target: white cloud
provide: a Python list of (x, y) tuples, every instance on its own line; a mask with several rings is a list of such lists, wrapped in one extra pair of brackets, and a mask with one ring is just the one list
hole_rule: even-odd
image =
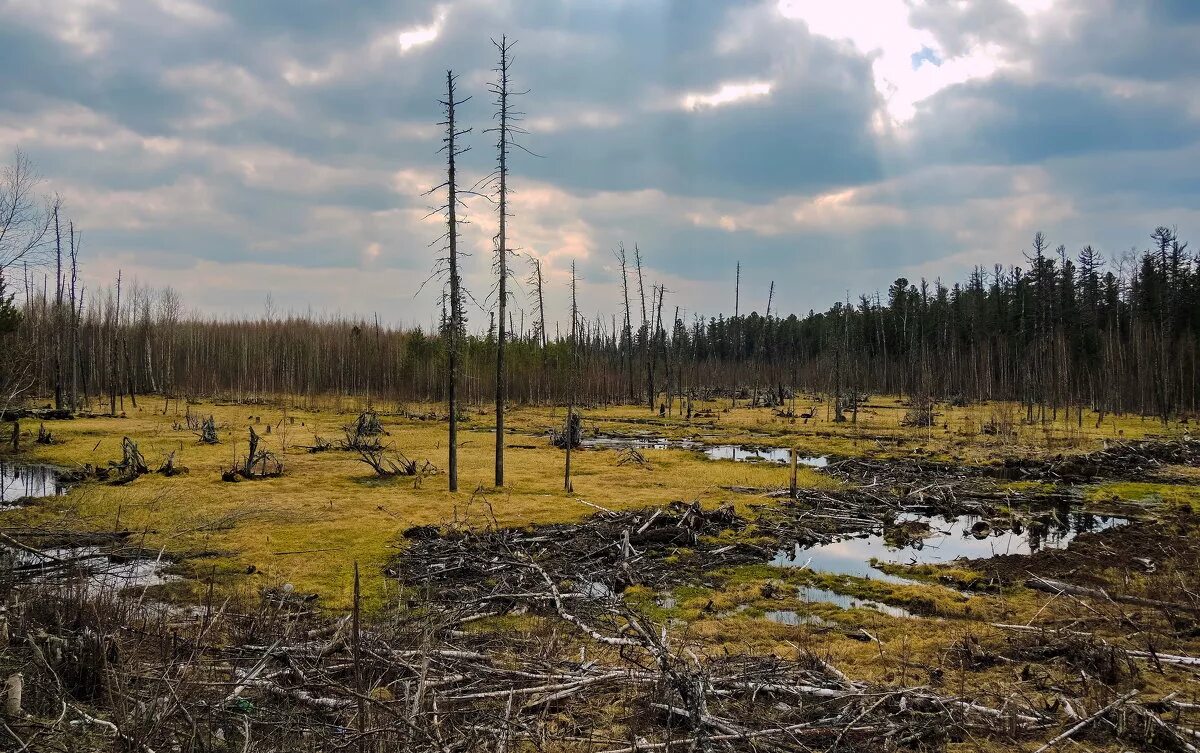
[[(912, 118), (919, 102), (952, 85), (987, 77), (1003, 69), (1020, 68), (1021, 62), (996, 43), (971, 42), (964, 51), (950, 54), (931, 31), (913, 26), (911, 14), (918, 9), (937, 13), (943, 10), (929, 5), (930, 0), (841, 0), (835, 3), (822, 0), (778, 0), (777, 8), (784, 17), (803, 21), (813, 33), (836, 40), (842, 40), (871, 57), (876, 88), (885, 103), (886, 120), (876, 123), (877, 132), (890, 124), (902, 125)], [(1038, 20), (1055, 5), (1056, 0), (1014, 0), (1013, 5), (1030, 22)], [(949, 3), (943, 12), (954, 13), (958, 10), (958, 4)]]
[(721, 84), (716, 90), (706, 93), (686, 93), (680, 101), (684, 109), (694, 111), (699, 109), (720, 107), (744, 100), (762, 98), (768, 96), (772, 89), (772, 83), (768, 81), (749, 81), (737, 83), (731, 82)]

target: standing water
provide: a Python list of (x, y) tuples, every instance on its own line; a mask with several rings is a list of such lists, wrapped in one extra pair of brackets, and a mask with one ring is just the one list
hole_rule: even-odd
[[(781, 464), (786, 464), (790, 462), (790, 449), (786, 448), (762, 447), (754, 447), (734, 445), (717, 445), (705, 448), (705, 454), (709, 459), (718, 460), (731, 460), (739, 462), (765, 462)], [(798, 458), (798, 463), (809, 467), (822, 468), (828, 465), (828, 458), (824, 456), (806, 457), (802, 456)]]
[(11, 504), (23, 498), (34, 498), (58, 496), (66, 493), (67, 485), (61, 479), (57, 470), (50, 466), (0, 462), (0, 504)]

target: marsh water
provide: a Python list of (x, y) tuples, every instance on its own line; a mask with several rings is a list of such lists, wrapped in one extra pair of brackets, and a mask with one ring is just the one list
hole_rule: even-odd
[(141, 588), (164, 584), (179, 577), (165, 573), (168, 561), (142, 556), (122, 556), (98, 546), (48, 548), (37, 552), (0, 547), (0, 558), (8, 560), (8, 564), (25, 579), (33, 583), (80, 584), (88, 595), (117, 592), (132, 587)]
[[(705, 455), (711, 460), (730, 460), (738, 462), (765, 462), (781, 464), (786, 464), (790, 462), (790, 449), (786, 448), (742, 446), (729, 444), (712, 446), (705, 448)], [(820, 468), (826, 467), (829, 463), (827, 456), (802, 456), (798, 458), (798, 463), (809, 467)]]
[(988, 525), (982, 518), (970, 515), (951, 517), (905, 513), (896, 517), (896, 524), (913, 524), (928, 526), (928, 535), (914, 538), (901, 545), (889, 543), (882, 532), (873, 532), (865, 536), (841, 539), (830, 543), (807, 547), (800, 545), (777, 552), (770, 564), (780, 567), (808, 567), (814, 570), (903, 584), (911, 582), (876, 569), (875, 564), (919, 565), (924, 564), (945, 564), (957, 559), (981, 559), (1010, 554), (1030, 554), (1046, 549), (1062, 549), (1081, 533), (1099, 531), (1128, 523), (1128, 519), (1078, 512), (1059, 513), (1050, 525), (1017, 525), (1002, 529)]
[(31, 464), (20, 464), (0, 462), (0, 504), (12, 504), (23, 498), (40, 498), (58, 496), (66, 493), (67, 485), (61, 478), (59, 470), (47, 465)]

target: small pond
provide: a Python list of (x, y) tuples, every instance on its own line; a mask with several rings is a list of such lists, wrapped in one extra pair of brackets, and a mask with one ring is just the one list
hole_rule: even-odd
[(0, 462), (0, 505), (12, 504), (23, 498), (36, 498), (58, 496), (66, 493), (68, 486), (61, 478), (59, 470), (47, 465)]

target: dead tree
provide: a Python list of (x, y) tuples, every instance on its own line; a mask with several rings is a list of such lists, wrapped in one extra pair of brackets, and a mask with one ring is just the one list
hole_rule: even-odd
[(55, 408), (61, 410), (63, 406), (63, 381), (62, 377), (63, 325), (62, 309), (63, 297), (63, 270), (62, 243), (60, 217), (61, 199), (56, 196), (52, 207), (55, 237), (56, 277), (56, 285), (53, 315), (53, 335), (54, 341), (53, 372)]
[(542, 269), (539, 258), (531, 257), (533, 268), (530, 281), (535, 287), (538, 307), (537, 336), (540, 341), (541, 361), (541, 372), (543, 383), (547, 362), (547, 335), (545, 322)]
[(72, 410), (78, 409), (80, 365), (80, 351), (79, 332), (82, 309), (82, 289), (78, 290), (79, 306), (78, 310), (76, 305), (79, 243), (73, 224), (69, 222), (70, 291), (70, 312), (71, 338), (70, 343), (71, 379), (70, 406)]
[(736, 378), (736, 363), (741, 354), (740, 341), (740, 323), (739, 319), (740, 313), (740, 261), (736, 263), (735, 280), (735, 304), (734, 315), (732, 323), (733, 335), (733, 346), (735, 357), (735, 381), (731, 389), (732, 399), (731, 405), (736, 407), (738, 386)]
[(496, 346), (496, 377), (495, 400), (496, 423), (495, 436), (495, 487), (504, 486), (504, 435), (506, 309), (509, 295), (507, 285), (508, 275), (507, 220), (509, 215), (507, 199), (508, 159), (510, 145), (515, 144), (515, 136), (524, 132), (516, 123), (520, 118), (520, 113), (510, 110), (509, 97), (523, 92), (510, 92), (509, 79), (510, 54), (514, 44), (503, 37), (500, 42), (493, 41), (501, 59), (496, 70), (498, 80), (488, 86), (495, 97), (497, 126), (484, 131), (497, 134), (497, 167), (493, 176), (496, 182), (499, 227), (496, 239), (496, 269), (498, 277), (498, 324)]
[(652, 358), (650, 344), (650, 327), (647, 310), (644, 287), (644, 281), (642, 267), (642, 260), (639, 247), (635, 243), (635, 259), (642, 313), (641, 337), (643, 346), (646, 371), (647, 403), (650, 409), (654, 410), (654, 397), (652, 363)]
[(626, 359), (628, 380), (629, 400), (631, 404), (636, 402), (636, 396), (634, 378), (634, 358), (633, 354), (634, 344), (631, 321), (626, 252), (622, 243), (618, 246), (617, 257), (620, 263), (622, 278), (622, 290), (624, 309), (624, 336), (626, 340)]
[(115, 306), (113, 310), (113, 316), (109, 358), (109, 381), (110, 415), (116, 417), (118, 384), (117, 360), (117, 344), (119, 336), (120, 312), (121, 270), (118, 270)]
[(565, 454), (564, 488), (567, 493), (573, 493), (573, 488), (571, 481), (571, 455), (574, 442), (575, 424), (574, 405), (577, 362), (577, 329), (578, 315), (576, 291), (576, 273), (574, 260), (571, 267), (571, 362), (567, 390), (567, 429), (568, 439), (566, 443)]
[(458, 394), (460, 339), (464, 324), (462, 308), (464, 294), (459, 273), (458, 226), (461, 221), (458, 216), (458, 206), (461, 200), (458, 196), (456, 158), (470, 149), (459, 145), (459, 139), (472, 129), (458, 129), (455, 119), (457, 107), (470, 99), (456, 100), (456, 76), (448, 69), (446, 75), (446, 99), (439, 101), (445, 113), (445, 120), (438, 123), (446, 129), (439, 152), (445, 152), (447, 159), (447, 178), (444, 183), (431, 189), (430, 194), (446, 189), (447, 200), (442, 208), (446, 218), (445, 249), (447, 254), (439, 263), (444, 262), (448, 281), (449, 313), (445, 334), (447, 354), (448, 446), (448, 489), (454, 493), (458, 488), (457, 468)]

